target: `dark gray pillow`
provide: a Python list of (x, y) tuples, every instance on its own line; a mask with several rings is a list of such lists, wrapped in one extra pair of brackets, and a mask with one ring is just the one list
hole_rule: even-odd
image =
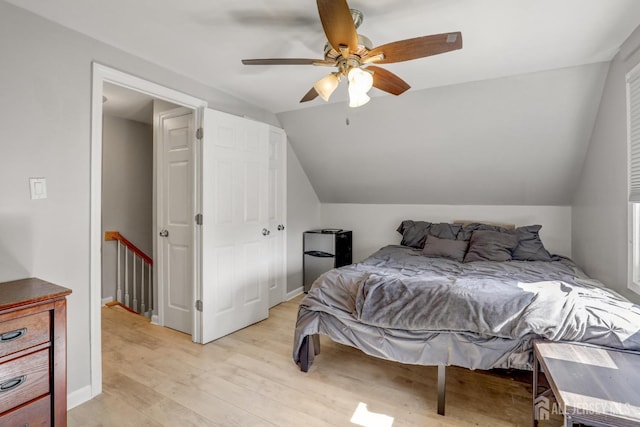
[(437, 223), (435, 224), (430, 222), (422, 221), (404, 220), (396, 230), (398, 232), (403, 236), (401, 243), (401, 245), (422, 249), (423, 248), (428, 234), (439, 238), (455, 240), (459, 232), (462, 228), (462, 224)]
[(511, 232), (514, 230), (508, 230), (505, 228), (496, 225), (479, 223), (472, 223), (463, 226), (460, 230), (457, 236), (457, 240), (464, 240), (469, 241), (473, 232), (477, 230), (486, 231)]
[(519, 242), (512, 254), (513, 260), (528, 261), (551, 261), (551, 256), (544, 246), (539, 236), (539, 231), (542, 226), (540, 225), (530, 225), (528, 226), (520, 227), (512, 231), (518, 238)]
[(468, 252), (464, 258), (464, 262), (485, 261), (508, 261), (512, 259), (512, 252), (518, 244), (518, 239), (517, 235), (494, 231), (477, 230), (472, 232)]
[(455, 240), (459, 232), (462, 228), (462, 224), (438, 223), (436, 224), (432, 224), (428, 232), (429, 235), (437, 237), (442, 239), (446, 239)]
[(397, 229), (396, 231), (403, 235), (401, 245), (417, 248), (422, 248), (424, 245), (432, 223), (423, 221), (404, 220)]
[(468, 246), (468, 241), (446, 239), (442, 239), (428, 234), (422, 253), (423, 255), (429, 257), (441, 257), (453, 259), (462, 263)]

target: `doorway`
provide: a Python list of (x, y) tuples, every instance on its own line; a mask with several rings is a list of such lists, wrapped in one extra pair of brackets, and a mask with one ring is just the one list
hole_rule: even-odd
[[(195, 137), (195, 128), (201, 121), (202, 112), (207, 105), (207, 102), (193, 97), (102, 65), (94, 63), (93, 68), (91, 146), (91, 221), (90, 288), (91, 302), (90, 307), (91, 329), (91, 398), (102, 393), (101, 321), (102, 291), (102, 264), (101, 247), (103, 238), (102, 227), (102, 169), (103, 107), (104, 83), (112, 84), (147, 95), (152, 98), (187, 108), (192, 112)], [(157, 323), (164, 326), (163, 292), (157, 292)], [(195, 254), (188, 263), (193, 275), (194, 296), (198, 292), (195, 285), (198, 281), (195, 271)], [(192, 176), (186, 178), (193, 183), (192, 193), (196, 195), (195, 178), (199, 172), (194, 159)], [(153, 248), (157, 246), (157, 230), (152, 228)], [(198, 197), (193, 197), (192, 213), (197, 210)], [(198, 157), (198, 148), (194, 141), (193, 159)], [(196, 234), (192, 232), (191, 241), (196, 243)], [(162, 283), (158, 283), (156, 289), (162, 290)], [(159, 275), (154, 274), (154, 280)], [(156, 184), (154, 179), (154, 193)]]

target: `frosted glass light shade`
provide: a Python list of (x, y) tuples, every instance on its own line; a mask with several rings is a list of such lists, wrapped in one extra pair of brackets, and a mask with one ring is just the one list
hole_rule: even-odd
[(348, 89), (350, 101), (349, 106), (353, 108), (361, 106), (369, 102), (370, 98), (367, 93), (373, 85), (373, 76), (368, 72), (359, 68), (352, 68), (348, 74), (349, 85)]
[(360, 68), (354, 67), (349, 70), (348, 75), (349, 85), (350, 87), (354, 86), (354, 88), (362, 93), (366, 93), (372, 88), (373, 84), (373, 78), (372, 74)]
[(338, 85), (340, 81), (339, 77), (332, 73), (317, 81), (314, 85), (314, 88), (318, 94), (324, 101), (328, 101), (330, 96), (334, 92)]
[(366, 93), (362, 93), (357, 90), (353, 90), (350, 85), (348, 90), (349, 96), (349, 107), (353, 108), (362, 106), (370, 101), (370, 97)]

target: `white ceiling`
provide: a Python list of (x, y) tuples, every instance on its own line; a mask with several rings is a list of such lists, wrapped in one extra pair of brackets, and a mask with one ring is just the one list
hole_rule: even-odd
[[(138, 0), (87, 1), (83, 0), (7, 0), (13, 4), (198, 81), (222, 90), (275, 113), (322, 105), (320, 98), (302, 105), (298, 102), (316, 80), (327, 74), (328, 68), (307, 66), (243, 66), (240, 61), (244, 58), (287, 57), (321, 58), (325, 41), (314, 0)], [(640, 0), (383, 0), (378, 1), (350, 0), (350, 6), (363, 11), (365, 18), (359, 31), (378, 45), (406, 38), (452, 31), (462, 31), (464, 49), (432, 57), (384, 66), (408, 82), (415, 90), (611, 60), (620, 45), (640, 22)], [(346, 100), (346, 88), (340, 88), (332, 98), (333, 103)], [(373, 89), (372, 96), (392, 96)]]

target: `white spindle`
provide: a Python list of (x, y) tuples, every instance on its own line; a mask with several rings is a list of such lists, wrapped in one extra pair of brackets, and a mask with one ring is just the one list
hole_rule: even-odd
[(149, 293), (148, 291), (149, 305), (149, 317), (151, 317), (153, 312), (154, 307), (153, 300), (153, 296), (152, 275), (152, 268), (151, 264), (148, 264), (148, 287)]
[(138, 257), (136, 253), (132, 251), (132, 267), (133, 265), (132, 272), (132, 277), (133, 299), (131, 308), (135, 311), (137, 312), (138, 307), (137, 294), (137, 287), (136, 264), (136, 260)]
[(128, 263), (128, 256), (129, 250), (125, 246), (125, 306), (130, 307), (130, 303), (129, 284)]
[(140, 313), (146, 316), (145, 291), (144, 270), (145, 261), (141, 258), (141, 267), (140, 271), (141, 271), (140, 279), (141, 287), (140, 285), (141, 291), (141, 306)]
[(122, 287), (121, 278), (121, 242), (117, 240), (117, 279), (116, 277), (117, 284), (116, 301), (121, 302), (122, 302), (122, 292), (121, 285)]

